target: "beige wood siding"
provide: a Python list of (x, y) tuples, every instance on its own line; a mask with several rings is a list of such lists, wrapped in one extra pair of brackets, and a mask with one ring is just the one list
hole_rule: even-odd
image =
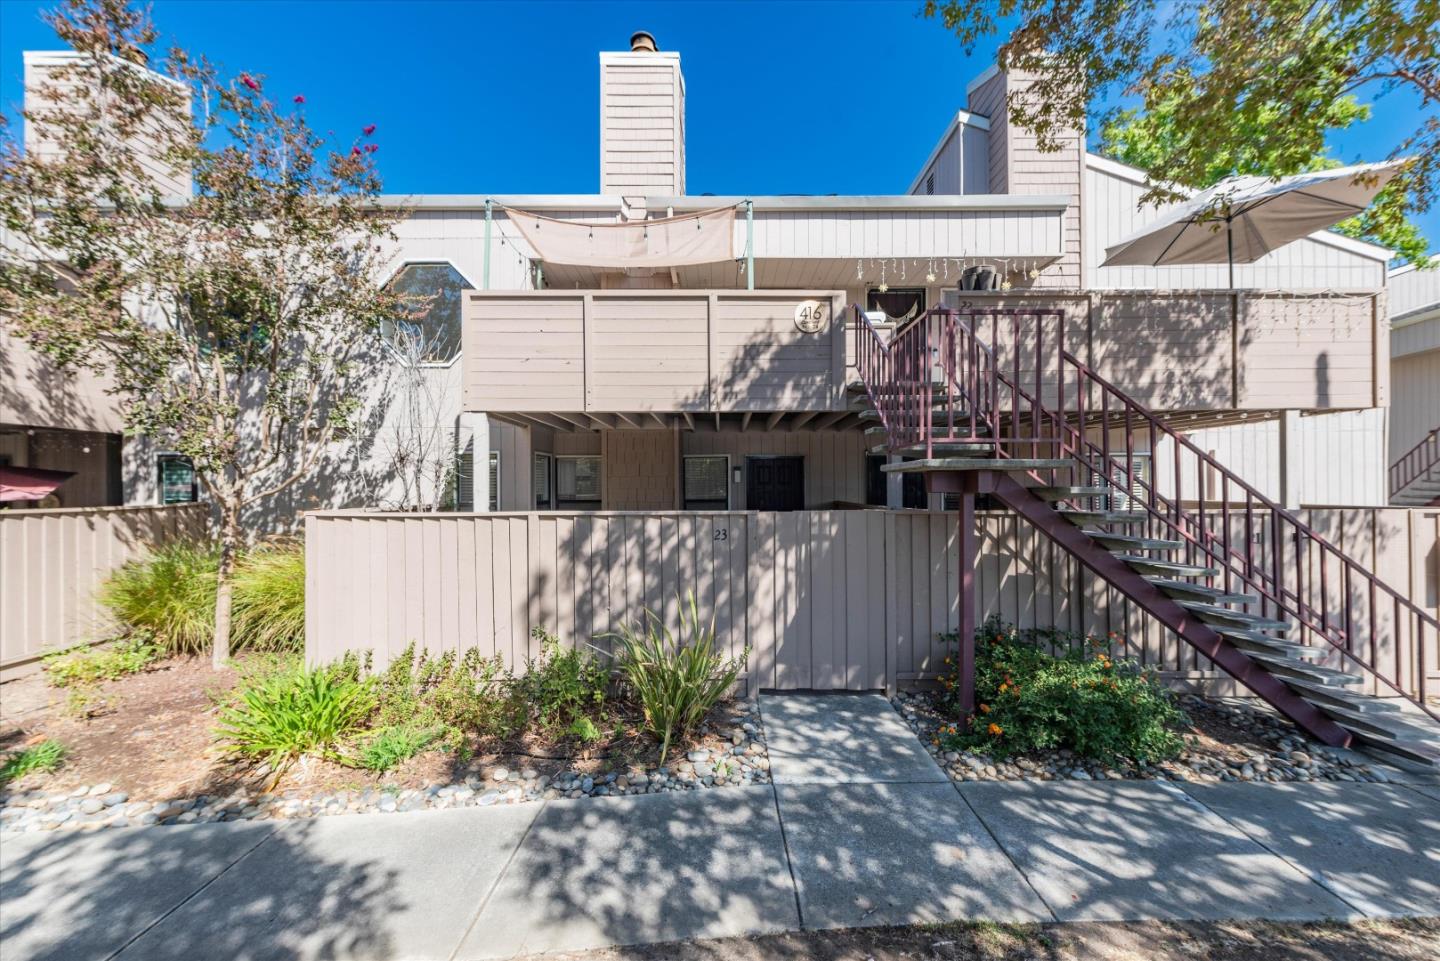
[(682, 196), (685, 192), (684, 143), (684, 84), (677, 53), (601, 53), (601, 73), (601, 193), (628, 195), (662, 194)]
[(628, 511), (677, 510), (678, 474), (677, 454), (678, 438), (673, 430), (652, 430), (609, 430), (600, 432), (603, 480), (603, 501), (605, 510)]
[(581, 295), (551, 295), (541, 298), (502, 294), (487, 296), (484, 310), (474, 310), (475, 296), (466, 301), (462, 336), (463, 390), (465, 409), (479, 411), (505, 411), (553, 409), (584, 410), (585, 384), (584, 301)]
[(116, 433), (122, 430), (123, 420), (117, 398), (107, 393), (108, 379), (83, 370), (61, 370), (19, 338), (0, 326), (0, 423), (31, 427), (51, 427), (63, 429)]
[(1156, 410), (1233, 407), (1234, 346), (1232, 338), (1234, 299), (1224, 294), (1184, 294), (1167, 297), (1109, 297), (1098, 300), (1092, 314), (1092, 362), (1098, 372), (1142, 403)]
[(164, 507), (118, 507), (0, 512), (0, 652), (0, 679), (28, 671), (45, 652), (105, 639), (114, 627), (94, 599), (94, 592), (112, 571), (156, 545), (179, 538), (203, 536), (208, 518), (208, 506), (199, 504)]
[[(381, 667), (413, 641), (434, 652), (475, 648), (517, 667), (536, 652), (531, 627), (556, 631), (567, 645), (581, 644), (638, 617), (647, 606), (675, 624), (677, 597), (694, 590), (703, 612), (715, 614), (720, 643), (734, 655), (749, 647), (748, 688), (870, 689), (934, 678), (950, 649), (936, 634), (958, 624), (958, 555), (955, 514), (873, 511), (420, 515), (326, 512), (307, 515), (307, 659), (326, 663), (348, 650), (374, 652)], [(1178, 683), (1234, 693), (1237, 687), (1205, 660), (1013, 514), (987, 513), (977, 519), (981, 550), (977, 571), (978, 610), (1021, 626), (1116, 635), (1115, 647)], [(1304, 511), (1306, 520), (1433, 614), (1440, 600), (1431, 558), (1440, 545), (1440, 510), (1354, 510)], [(1382, 616), (1377, 644), (1389, 663), (1398, 655), (1412, 684), (1417, 654), (1404, 633), (1395, 652), (1394, 625)], [(1425, 663), (1434, 677), (1440, 662), (1432, 635)]]
[(1314, 297), (1302, 308), (1303, 301), (1288, 297), (1244, 297), (1237, 336), (1242, 358), (1238, 380), (1238, 406), (1253, 408), (1323, 409), (1328, 408), (1363, 408), (1387, 402), (1385, 398), (1376, 396), (1376, 336), (1382, 315), (1373, 296)]
[(1407, 452), (1431, 431), (1440, 428), (1440, 348), (1424, 352), (1411, 354), (1392, 362), (1392, 396), (1389, 461), (1394, 461)]
[[(844, 376), (844, 293), (835, 291), (672, 292), (668, 291), (546, 291), (497, 293), (476, 291), (468, 294), (464, 308), (464, 402), (466, 410), (506, 412), (581, 411), (604, 412), (809, 409), (840, 409)], [(815, 333), (803, 333), (794, 324), (796, 305), (805, 300), (819, 300), (830, 308), (826, 327)]]

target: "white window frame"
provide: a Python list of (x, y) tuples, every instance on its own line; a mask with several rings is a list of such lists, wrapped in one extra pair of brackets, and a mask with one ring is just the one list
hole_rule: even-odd
[(685, 487), (685, 478), (684, 461), (694, 458), (702, 458), (709, 459), (722, 458), (725, 462), (724, 482), (725, 492), (725, 505), (724, 510), (728, 511), (732, 509), (733, 499), (731, 469), (731, 459), (729, 454), (713, 454), (698, 453), (682, 455), (681, 472), (681, 493), (682, 509), (691, 510), (684, 506), (689, 499)]
[(500, 485), (502, 466), (501, 453), (497, 450), (490, 450), (487, 465), (490, 472), (488, 488), (489, 502), (489, 512), (499, 512), (499, 496), (498, 489)]
[[(403, 260), (385, 279), (380, 285), (381, 290), (387, 287), (407, 268), (413, 266), (431, 266), (448, 265), (462, 278), (471, 290), (480, 289), (460, 267), (451, 258), (418, 258)], [(463, 356), (463, 312), (462, 314), (461, 349), (457, 350), (455, 357), (445, 362), (422, 362), (415, 365), (417, 369), (448, 369), (460, 361)], [(395, 361), (403, 363), (404, 359), (385, 336), (383, 332), (377, 332), (385, 349)]]

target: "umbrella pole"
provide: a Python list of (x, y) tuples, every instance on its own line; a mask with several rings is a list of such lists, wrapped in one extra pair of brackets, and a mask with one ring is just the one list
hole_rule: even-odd
[(1228, 216), (1226, 220), (1227, 226), (1227, 259), (1229, 274), (1229, 289), (1234, 290), (1234, 271), (1233, 248), (1233, 219)]

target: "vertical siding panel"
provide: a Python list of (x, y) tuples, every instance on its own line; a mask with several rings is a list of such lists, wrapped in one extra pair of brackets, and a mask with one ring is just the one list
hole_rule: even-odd
[(766, 512), (752, 515), (754, 519), (754, 541), (751, 546), (747, 577), (753, 600), (745, 609), (748, 633), (755, 648), (752, 672), (754, 679), (753, 690), (777, 687), (778, 665), (776, 628), (778, 619), (776, 583), (779, 575), (779, 552), (776, 533), (776, 513)]

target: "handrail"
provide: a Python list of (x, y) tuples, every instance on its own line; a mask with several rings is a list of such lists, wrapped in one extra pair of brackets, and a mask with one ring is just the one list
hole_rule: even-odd
[[(991, 363), (994, 390), (950, 392), (977, 402), (968, 403), (970, 419), (986, 425), (1002, 458), (1051, 450), (1116, 487), (1116, 477), (1126, 478), (1123, 497), (1143, 509), (1149, 536), (1171, 535), (1185, 543), (1187, 561), (1221, 569), (1219, 577), (1227, 594), (1241, 588), (1260, 597), (1262, 613), (1285, 614), (1298, 625), (1303, 643), (1316, 634), (1341, 656), (1439, 721), (1440, 715), (1428, 705), (1426, 642), (1440, 637), (1440, 623), (1311, 528), (1205, 452), (1064, 348), (1064, 312), (1046, 308), (994, 308), (929, 311), (891, 343), (926, 324), (925, 346), (938, 341), (927, 329), (937, 325), (939, 344), (980, 343)], [(1137, 452), (1155, 458), (1161, 436), (1173, 440), (1170, 495), (1163, 495), (1154, 462), (1149, 478), (1136, 471)], [(874, 366), (861, 369), (873, 401), (921, 393), (913, 382), (893, 378), (869, 380), (886, 372)], [(996, 359), (996, 345), (975, 337), (980, 321), (990, 318), (998, 343), (1001, 318), (1010, 318), (1010, 370)], [(937, 427), (926, 417), (899, 434), (889, 431), (891, 447), (933, 446)], [(1412, 697), (1403, 686), (1406, 673), (1398, 641), (1404, 628), (1413, 635), (1419, 662), (1414, 681), (1419, 697)], [(1382, 665), (1377, 630), (1389, 620), (1396, 640), (1393, 665)], [(1021, 366), (1022, 333), (1034, 338), (1034, 386)], [(1187, 457), (1193, 465), (1192, 509), (1186, 509)], [(1045, 352), (1045, 321), (1056, 322), (1052, 352)], [(1021, 317), (1034, 319), (1033, 329), (1021, 331)], [(963, 365), (942, 360), (944, 370), (963, 370)], [(1368, 645), (1357, 628), (1368, 625)]]
[(1392, 497), (1422, 478), (1430, 481), (1432, 471), (1436, 472), (1434, 479), (1440, 479), (1440, 471), (1436, 471), (1440, 464), (1440, 426), (1437, 426), (1392, 464), (1389, 468), (1390, 493)]

